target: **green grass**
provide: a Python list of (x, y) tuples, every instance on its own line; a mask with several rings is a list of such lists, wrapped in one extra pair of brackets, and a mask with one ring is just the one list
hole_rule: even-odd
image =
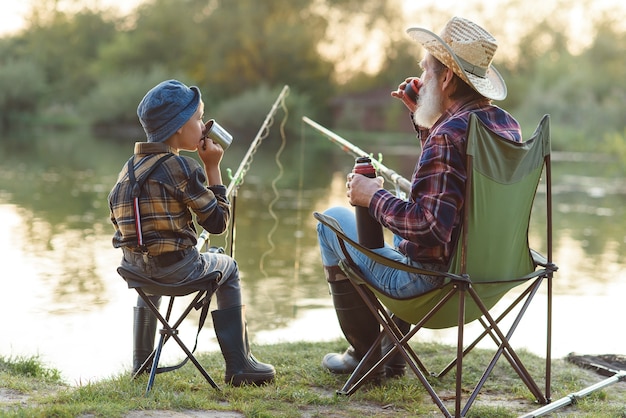
[[(146, 377), (131, 381), (127, 370), (112, 378), (71, 387), (62, 382), (58, 371), (48, 369), (35, 358), (0, 359), (0, 416), (15, 417), (73, 417), (77, 416), (122, 417), (131, 411), (152, 410), (236, 411), (248, 417), (293, 417), (440, 416), (440, 412), (412, 373), (400, 379), (386, 380), (379, 386), (368, 384), (349, 398), (335, 395), (335, 391), (342, 386), (346, 376), (333, 375), (321, 369), (320, 360), (326, 352), (344, 350), (344, 342), (338, 341), (329, 343), (290, 343), (254, 347), (255, 357), (275, 365), (277, 372), (275, 383), (266, 386), (234, 388), (223, 384), (223, 360), (219, 352), (199, 354), (198, 358), (221, 387), (222, 392), (214, 391), (190, 363), (176, 372), (158, 375), (151, 393), (144, 397)], [(472, 417), (515, 417), (539, 408), (531, 394), (518, 379), (507, 362), (499, 364), (470, 411)], [(626, 390), (624, 383), (619, 382), (578, 400), (577, 404), (559, 410), (550, 416), (626, 417)], [(605, 378), (558, 359), (553, 364), (553, 400), (559, 399)], [(446, 364), (453, 352), (453, 347), (430, 343), (414, 345), (415, 349), (435, 371)], [(465, 360), (464, 390), (470, 391), (480, 374), (480, 365), (491, 357), (489, 351), (479, 351)], [(441, 379), (430, 378), (435, 389), (443, 393), (444, 402), (452, 408), (454, 373)], [(522, 351), (521, 355), (542, 386), (543, 359)]]

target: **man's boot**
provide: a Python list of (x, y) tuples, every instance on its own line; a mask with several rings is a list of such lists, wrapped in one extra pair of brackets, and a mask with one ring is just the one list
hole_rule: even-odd
[[(155, 335), (156, 333), (157, 319), (148, 307), (137, 304), (141, 306), (134, 306), (133, 337), (133, 365), (132, 374), (133, 376), (138, 372), (142, 365), (152, 352), (154, 348)], [(155, 299), (157, 308), (160, 300)]]
[(272, 365), (259, 362), (254, 357), (250, 351), (247, 329), (247, 325), (245, 321), (245, 306), (239, 306), (221, 310), (216, 310), (212, 312), (214, 328), (226, 365), (225, 382), (237, 387), (246, 384), (252, 384), (259, 385), (270, 382), (275, 378), (275, 369)]
[[(395, 352), (385, 363), (384, 370), (387, 378), (401, 377), (404, 376), (406, 369), (406, 361), (400, 352)], [(393, 316), (393, 320), (400, 330), (404, 335), (409, 332), (411, 326), (412, 325), (395, 316)], [(381, 353), (384, 355), (394, 346), (386, 334), (383, 338), (381, 345)]]
[(351, 283), (346, 277), (342, 270), (337, 266), (324, 266), (325, 272), (339, 323), (345, 337), (351, 345), (343, 354), (335, 353), (326, 354), (322, 361), (322, 365), (332, 373), (343, 374), (352, 373), (360, 361), (365, 355), (379, 335), (379, 324)]

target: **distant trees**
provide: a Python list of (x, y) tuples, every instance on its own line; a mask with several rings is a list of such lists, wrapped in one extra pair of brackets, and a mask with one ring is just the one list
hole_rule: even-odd
[[(34, 0), (26, 30), (0, 40), (0, 129), (8, 129), (26, 121), (88, 123), (97, 128), (137, 126), (136, 105), (148, 88), (165, 78), (178, 78), (201, 87), (208, 111), (243, 127), (257, 126), (273, 96), (285, 83), (291, 87), (290, 99), (303, 112), (329, 123), (329, 100), (342, 92), (360, 92), (382, 87), (392, 89), (406, 76), (418, 74), (417, 63), (423, 51), (405, 36), (401, 0), (236, 0), (147, 0), (125, 17), (108, 10), (79, 7), (72, 11), (57, 9), (57, 0)], [(543, 113), (552, 113), (556, 147), (575, 145), (582, 148), (592, 135), (597, 143), (611, 133), (610, 144), (617, 144), (625, 131), (624, 105), (626, 97), (625, 66), (626, 35), (618, 13), (599, 17), (593, 24), (593, 37), (581, 51), (572, 52), (571, 40), (564, 18), (529, 19), (525, 8), (524, 31), (516, 50), (499, 51), (496, 64), (507, 80), (510, 95), (501, 105), (512, 111), (525, 125), (534, 124)], [(435, 7), (424, 5), (419, 11), (420, 21), (431, 22), (434, 31), (450, 16)], [(527, 2), (505, 0), (508, 19)], [(505, 24), (490, 28), (498, 38), (510, 36)], [(493, 9), (475, 10), (492, 22)], [(389, 112), (399, 111), (391, 105)], [(83, 0), (72, 2), (81, 6)]]
[(553, 147), (557, 149), (572, 149), (602, 151), (604, 141), (608, 143), (607, 134), (615, 132), (623, 133), (626, 126), (626, 78), (622, 77), (626, 69), (626, 34), (615, 17), (605, 17), (596, 23), (595, 35), (588, 46), (578, 54), (572, 54), (569, 49), (570, 40), (563, 37), (563, 28), (547, 19), (538, 24), (527, 36), (520, 40), (518, 59), (514, 67), (507, 67), (505, 75), (510, 92), (505, 105), (514, 110), (516, 116), (532, 126), (530, 122), (546, 113), (551, 114), (553, 126), (557, 129), (553, 133)]
[[(315, 113), (323, 114), (328, 101), (336, 92), (334, 64), (319, 53), (319, 45), (326, 40), (330, 14), (335, 21), (345, 21), (362, 10), (372, 11), (370, 21), (393, 21), (392, 8), (376, 0), (336, 0), (326, 3), (313, 0), (275, 0), (260, 2), (253, 0), (224, 1), (188, 0), (148, 0), (127, 16), (119, 17), (106, 12), (85, 8), (73, 13), (58, 10), (54, 0), (35, 0), (26, 31), (0, 41), (0, 49), (6, 52), (0, 62), (27, 57), (42, 71), (46, 87), (45, 93), (38, 96), (40, 104), (45, 108), (61, 105), (76, 108), (76, 104), (96, 106), (97, 102), (109, 103), (118, 99), (118, 108), (100, 114), (95, 124), (128, 122), (123, 110), (133, 115), (134, 109), (118, 96), (124, 90), (133, 95), (131, 102), (138, 100), (136, 90), (146, 90), (144, 81), (154, 81), (151, 76), (157, 70), (164, 78), (177, 76), (202, 88), (206, 100), (213, 106), (262, 85), (272, 87), (288, 84), (296, 95), (304, 95)], [(115, 80), (122, 85), (131, 84), (138, 87), (115, 88)]]
[(13, 126), (29, 123), (28, 118), (36, 115), (40, 104), (40, 97), (44, 94), (46, 85), (43, 72), (36, 63), (27, 58), (16, 58), (4, 61), (0, 73), (0, 131), (5, 130)]

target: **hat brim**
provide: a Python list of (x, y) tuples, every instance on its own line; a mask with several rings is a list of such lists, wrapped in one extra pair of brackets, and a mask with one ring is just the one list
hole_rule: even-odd
[(502, 100), (506, 98), (507, 94), (507, 88), (504, 80), (500, 74), (493, 65), (490, 65), (484, 77), (477, 76), (464, 70), (462, 65), (457, 56), (443, 39), (431, 31), (421, 28), (409, 28), (406, 33), (414, 40), (418, 42), (432, 55), (449, 68), (475, 90), (482, 95), (493, 100)]

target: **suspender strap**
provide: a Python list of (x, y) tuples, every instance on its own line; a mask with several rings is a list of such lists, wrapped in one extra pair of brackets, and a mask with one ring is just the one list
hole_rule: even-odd
[(169, 153), (158, 159), (138, 180), (135, 176), (134, 167), (134, 155), (129, 159), (127, 165), (128, 176), (132, 187), (132, 191), (134, 214), (135, 226), (138, 243), (138, 247), (142, 249), (142, 252), (147, 253), (147, 248), (143, 240), (141, 225), (141, 220), (139, 202), (139, 198), (143, 185), (153, 171), (167, 159), (175, 154)]

